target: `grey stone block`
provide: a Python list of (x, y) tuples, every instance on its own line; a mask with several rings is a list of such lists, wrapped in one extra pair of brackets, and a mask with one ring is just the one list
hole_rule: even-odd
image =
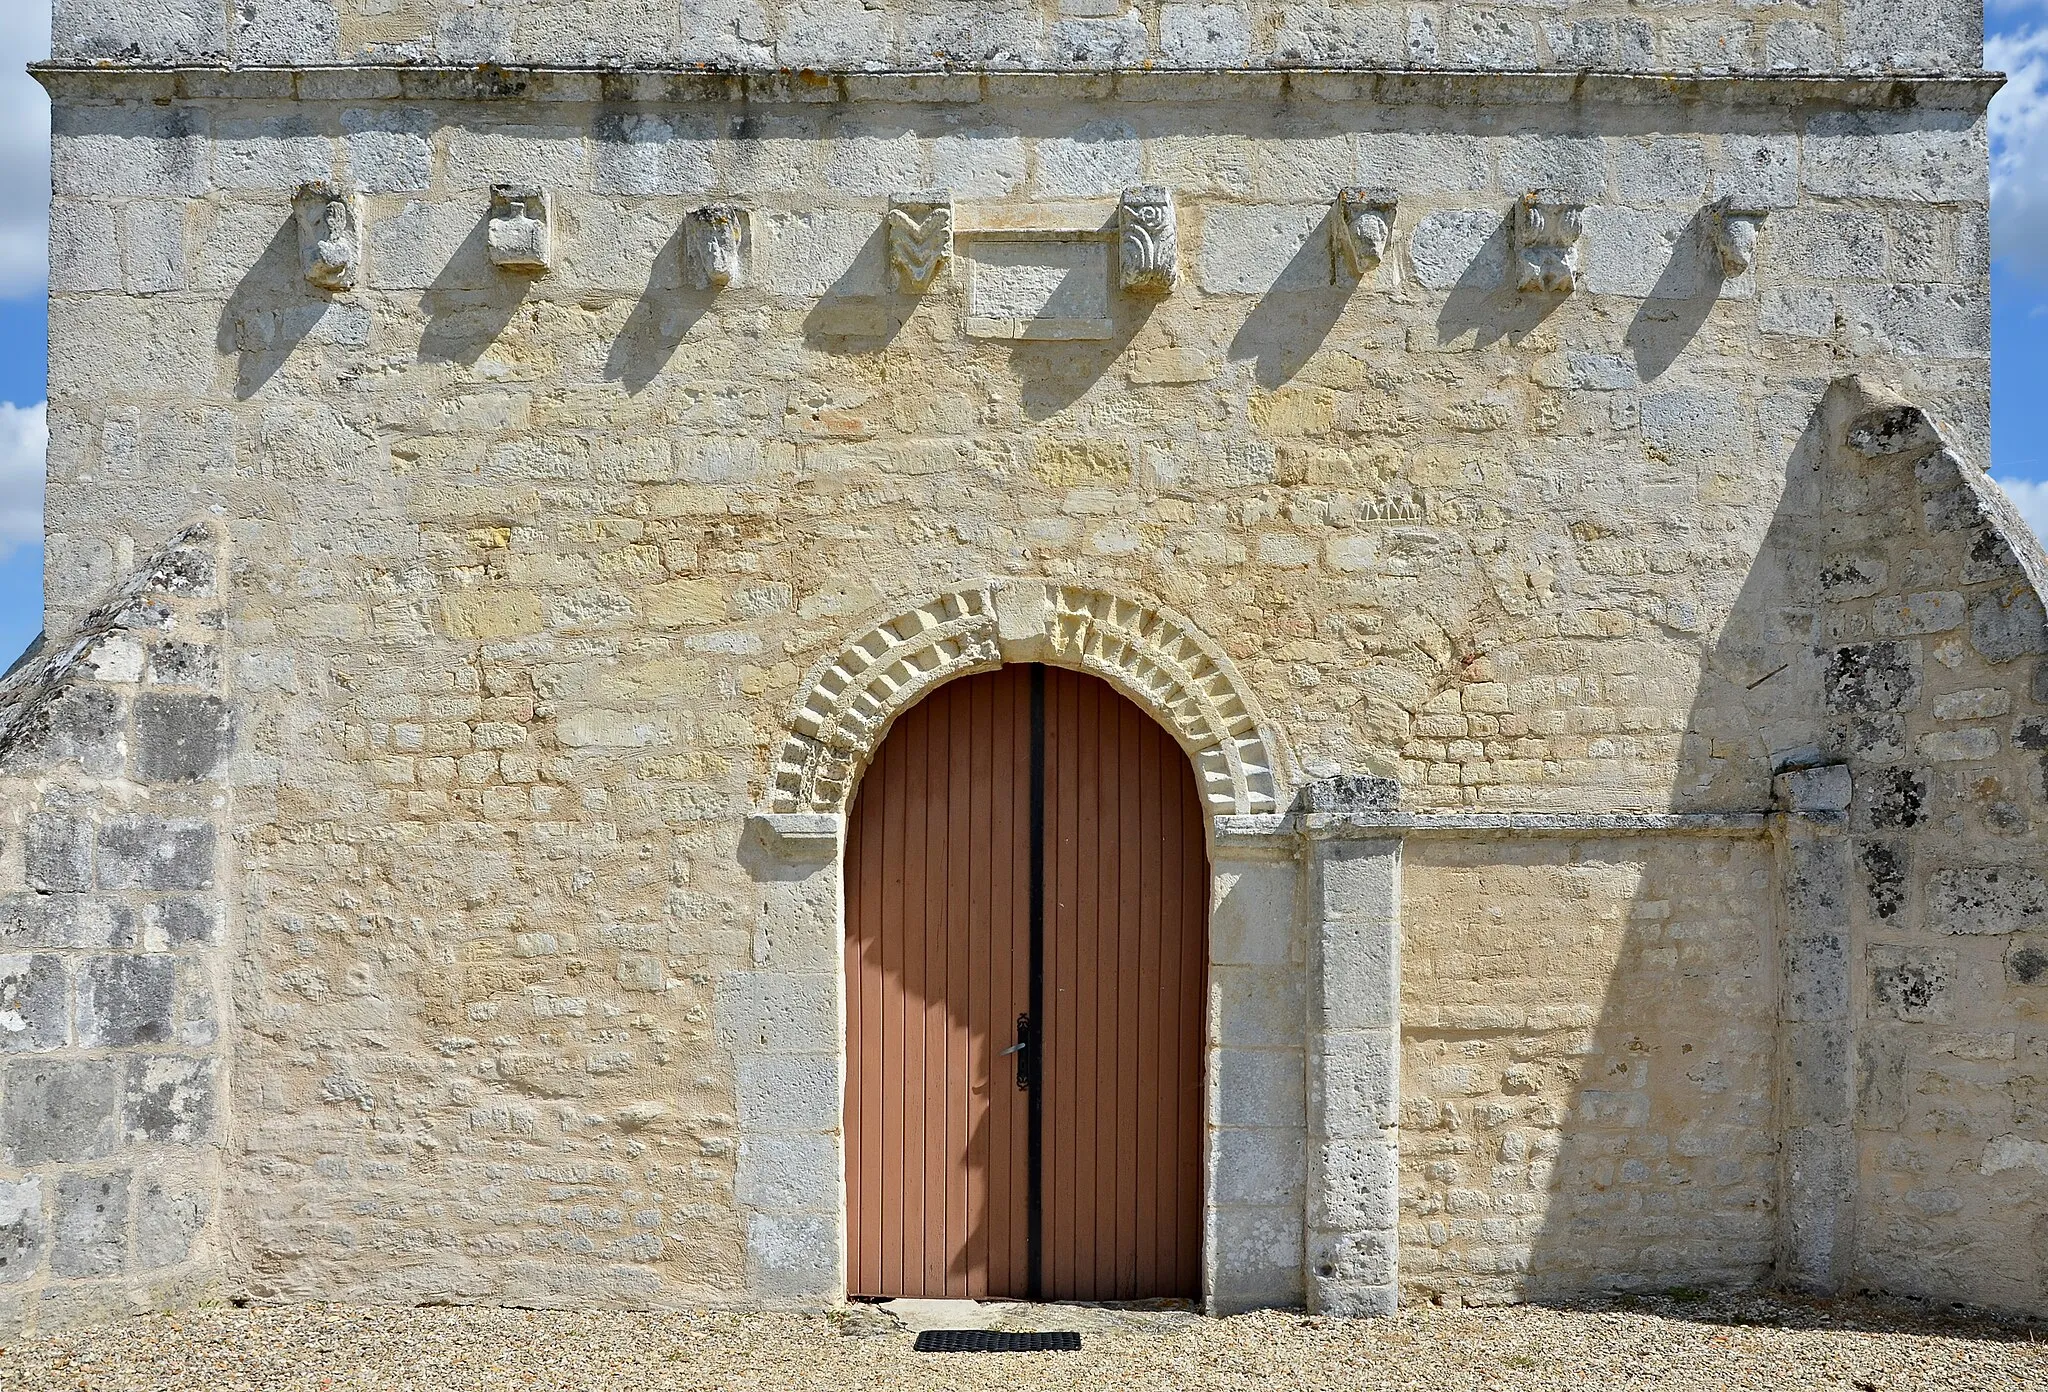
[(1409, 255), (1417, 282), (1430, 289), (1458, 288), (1475, 294), (1498, 289), (1505, 280), (1509, 238), (1507, 219), (1501, 209), (1457, 209), (1433, 213), (1420, 220), (1409, 238)]
[[(1310, 1237), (1306, 1260), (1315, 1281), (1323, 1288), (1325, 1302), (1332, 1285), (1341, 1288), (1391, 1289), (1396, 1281), (1398, 1258), (1398, 1237), (1391, 1229), (1352, 1233), (1320, 1234)], [(1363, 1313), (1375, 1314), (1392, 1313), (1388, 1309), (1374, 1309)], [(1326, 1313), (1338, 1313), (1324, 1303), (1320, 1308)]]
[(1300, 1052), (1226, 1049), (1216, 1052), (1218, 1124), (1225, 1126), (1302, 1127), (1306, 1117), (1304, 1060)]
[(134, 1196), (134, 1265), (139, 1269), (154, 1271), (189, 1259), (211, 1213), (212, 1203), (199, 1175), (152, 1166), (139, 1172)]
[(1956, 954), (1953, 950), (1874, 944), (1868, 948), (1873, 1013), (1884, 1012), (1901, 1021), (1911, 1023), (1941, 1023), (1953, 1018), (1952, 986), (1956, 969)]
[(133, 814), (114, 818), (100, 828), (98, 840), (98, 884), (105, 889), (194, 890), (213, 887), (216, 831), (211, 823), (195, 819), (167, 819)]
[(47, 954), (0, 956), (0, 1051), (43, 1051), (60, 1048), (69, 1042), (69, 1000), (63, 959)]
[(1841, 15), (1846, 65), (1853, 69), (1883, 71), (1946, 71), (1974, 69), (1982, 64), (1984, 6), (1971, 0), (1843, 0)]
[(121, 736), (125, 715), (119, 693), (109, 687), (89, 682), (74, 682), (49, 697), (40, 710), (23, 722), (7, 760), (12, 769), (23, 772), (31, 768), (53, 768), (75, 760), (86, 774), (111, 777), (121, 773)]
[(30, 1058), (11, 1061), (0, 1075), (0, 1139), (14, 1165), (29, 1166), (103, 1158), (113, 1150), (116, 1138), (116, 1104), (119, 1091), (119, 1062), (112, 1060)]
[(1399, 926), (1391, 921), (1327, 923), (1319, 927), (1319, 977), (1312, 992), (1315, 1028), (1330, 1030), (1358, 1030), (1394, 1027), (1398, 1012), (1398, 954)]
[(1305, 1179), (1305, 1141), (1301, 1130), (1288, 1128), (1220, 1128), (1213, 1133), (1211, 1203), (1224, 1206), (1299, 1205)]
[(115, 1274), (124, 1266), (131, 1174), (126, 1170), (95, 1173), (66, 1172), (57, 1178), (50, 1266), (53, 1275), (65, 1277), (91, 1277)]
[(164, 1055), (132, 1057), (126, 1063), (121, 1105), (123, 1134), (129, 1143), (190, 1144), (211, 1137), (216, 1111), (217, 1068), (214, 1060)]
[(135, 775), (140, 781), (158, 783), (194, 781), (212, 776), (232, 745), (232, 713), (219, 697), (143, 691), (135, 700)]
[(35, 1176), (18, 1181), (0, 1181), (0, 1285), (16, 1284), (34, 1276), (40, 1268), (46, 1244), (42, 1181)]
[(126, 948), (135, 944), (134, 913), (128, 905), (107, 897), (66, 893), (30, 893), (0, 897), (0, 945), (9, 948), (76, 948), (97, 949)]
[(1398, 1046), (1392, 1029), (1327, 1035), (1319, 1048), (1311, 1050), (1306, 1061), (1311, 1133), (1326, 1137), (1365, 1137), (1398, 1123)]
[(839, 1058), (831, 1055), (742, 1057), (737, 1066), (737, 1106), (741, 1128), (754, 1133), (828, 1132), (838, 1124), (841, 1108)]
[(1398, 1214), (1398, 1163), (1393, 1144), (1381, 1137), (1332, 1139), (1311, 1143), (1308, 1203), (1308, 1229), (1312, 1241), (1332, 1234), (1392, 1230)]
[(1845, 837), (1795, 826), (1787, 839), (1787, 867), (1784, 894), (1790, 920), (1805, 934), (1845, 930), (1849, 922), (1849, 850)]
[(1549, 134), (1528, 134), (1505, 141), (1498, 156), (1499, 185), (1512, 196), (1535, 190), (1552, 190), (1592, 201), (1604, 199), (1608, 192), (1607, 144), (1599, 137)]
[(55, 0), (51, 30), (52, 54), (59, 58), (159, 63), (217, 61), (227, 56), (226, 9), (214, 0), (160, 0), (140, 6), (126, 0)]
[(1400, 842), (1391, 839), (1333, 840), (1318, 841), (1314, 851), (1322, 914), (1330, 920), (1352, 919), (1387, 924), (1398, 921)]
[(1220, 1208), (1211, 1211), (1208, 1218), (1208, 1262), (1213, 1273), (1214, 1314), (1227, 1314), (1258, 1308), (1299, 1306), (1304, 1298), (1304, 1236), (1299, 1205), (1291, 1207)]
[(726, 973), (719, 978), (714, 999), (714, 1014), (717, 1037), (722, 1044), (740, 1054), (761, 1052), (827, 1054), (837, 1050), (840, 1033), (838, 994), (841, 977), (822, 973), (792, 973), (758, 970)]
[[(59, 103), (53, 108), (52, 178), (55, 191), (90, 197), (189, 197), (209, 191), (207, 121), (205, 114), (189, 108), (144, 106), (96, 107)], [(171, 0), (172, 4), (193, 3), (189, 0)]]
[(1982, 202), (1986, 196), (1987, 151), (1981, 117), (1965, 112), (1923, 109), (1899, 111), (1834, 111), (1810, 117), (1802, 151), (1802, 177), (1808, 191), (1819, 196), (1928, 202)]
[(339, 55), (339, 16), (333, 0), (238, 0), (234, 10), (233, 50), (236, 61), (242, 64), (300, 65), (334, 62)]
[(2048, 652), (2048, 621), (2039, 598), (2027, 582), (2021, 581), (1981, 594), (1970, 607), (1970, 633), (1972, 645), (1987, 662), (2001, 664), (2025, 656)]
[(1303, 975), (1298, 969), (1283, 967), (1249, 967), (1213, 965), (1210, 972), (1211, 992), (1219, 1042), (1227, 1046), (1262, 1048), (1298, 1048), (1302, 1046), (1306, 1017)]
[(85, 1047), (129, 1047), (141, 1044), (161, 1044), (171, 1041), (173, 1027), (175, 960), (168, 956), (121, 955), (96, 957), (80, 963), (77, 976), (77, 1014), (79, 1043)]
[(1930, 786), (1924, 773), (1910, 768), (1893, 766), (1875, 769), (1858, 780), (1853, 820), (1863, 829), (1877, 830), (1912, 827), (1931, 821)]
[(1887, 640), (1838, 647), (1827, 655), (1824, 680), (1828, 709), (1838, 712), (1879, 712), (1911, 709), (1918, 704), (1922, 690), (1922, 644), (1913, 640)]
[(1848, 1015), (1849, 983), (1846, 934), (1838, 931), (1789, 935), (1783, 944), (1784, 972), (1782, 1018), (1788, 1021), (1812, 1022), (1842, 1020)]
[(63, 813), (37, 812), (28, 817), (24, 840), (24, 872), (28, 888), (45, 893), (89, 889), (92, 884), (92, 826), (84, 818)]
[(1953, 934), (1999, 935), (2048, 927), (2048, 884), (2039, 872), (2025, 866), (1951, 867), (1935, 871), (1928, 881), (1928, 908), (1931, 925), (1938, 931)]
[(838, 1215), (754, 1213), (749, 1219), (747, 1234), (747, 1262), (750, 1288), (758, 1297), (771, 1302), (805, 1305), (826, 1303), (836, 1295), (841, 1265), (841, 1230)]
[(1896, 1028), (1872, 1027), (1858, 1031), (1856, 1041), (1856, 1121), (1858, 1126), (1877, 1129), (1895, 1129), (1903, 1123), (1907, 1097), (1905, 1081), (1906, 1051), (1903, 1032)]
[(1283, 965), (1300, 961), (1301, 945), (1297, 930), (1296, 898), (1300, 875), (1293, 861), (1219, 860), (1215, 867), (1216, 898), (1212, 908), (1210, 932), (1212, 957), (1218, 964)]
[(1849, 1029), (1846, 1023), (1804, 1023), (1787, 1026), (1785, 1039), (1789, 1068), (1786, 1097), (1790, 1115), (1812, 1123), (1829, 1125), (1848, 1122), (1850, 1106)]
[(2048, 986), (2048, 939), (2037, 937), (2015, 937), (2010, 944), (2005, 959), (2005, 977), (2009, 984), (2021, 986)]
[(741, 1202), (759, 1209), (778, 1212), (838, 1213), (843, 1169), (838, 1142), (833, 1136), (759, 1136), (742, 1141), (735, 1177), (735, 1195)]
[(172, 897), (153, 901), (145, 908), (145, 933), (153, 950), (176, 950), (187, 947), (213, 945), (218, 936), (218, 916), (214, 906), (202, 900)]
[(1908, 852), (1903, 842), (1872, 840), (1858, 846), (1857, 860), (1864, 889), (1865, 901), (1871, 919), (1880, 922), (1896, 919), (1904, 907), (1908, 884)]

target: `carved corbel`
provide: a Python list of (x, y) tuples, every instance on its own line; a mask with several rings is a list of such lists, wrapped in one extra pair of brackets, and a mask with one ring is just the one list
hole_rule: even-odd
[(889, 257), (905, 294), (920, 295), (926, 293), (953, 255), (953, 203), (950, 189), (938, 189), (892, 196), (887, 216)]
[(491, 263), (502, 269), (521, 274), (538, 275), (549, 271), (552, 257), (551, 207), (548, 192), (534, 184), (500, 183), (492, 185), (488, 241)]
[(745, 229), (746, 211), (736, 204), (714, 203), (690, 210), (686, 223), (686, 260), (692, 283), (696, 288), (715, 290), (742, 283), (740, 262)]
[(1579, 240), (1582, 229), (1584, 205), (1567, 195), (1553, 191), (1541, 190), (1524, 194), (1516, 208), (1517, 289), (1524, 293), (1570, 294), (1575, 288), (1579, 267)]
[(1392, 190), (1349, 187), (1338, 192), (1332, 228), (1333, 251), (1336, 259), (1354, 278), (1363, 279), (1373, 275), (1381, 264), (1390, 241), (1397, 208), (1397, 197)]
[(1732, 198), (1723, 198), (1712, 206), (1709, 226), (1726, 277), (1743, 275), (1754, 264), (1757, 242), (1768, 210), (1739, 203)]
[(1142, 185), (1124, 189), (1118, 207), (1119, 249), (1119, 285), (1123, 290), (1141, 294), (1164, 295), (1174, 291), (1179, 277), (1176, 217), (1170, 192), (1162, 185)]
[(362, 239), (360, 197), (331, 183), (318, 182), (301, 185), (294, 196), (294, 211), (298, 229), (302, 270), (306, 281), (320, 290), (336, 293), (354, 289), (360, 273)]

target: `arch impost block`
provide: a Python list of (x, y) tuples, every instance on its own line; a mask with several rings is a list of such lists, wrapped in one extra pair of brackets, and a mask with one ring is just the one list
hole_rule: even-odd
[(789, 731), (773, 773), (769, 802), (776, 813), (844, 811), (858, 777), (898, 714), (940, 683), (1009, 661), (1047, 661), (1100, 675), (1132, 697), (1174, 734), (1195, 765), (1203, 799), (1214, 813), (1247, 815), (1279, 811), (1279, 764), (1255, 704), (1223, 652), (1170, 610), (1087, 587), (1039, 580), (1003, 580), (926, 597), (856, 636), (813, 668), (788, 722)]

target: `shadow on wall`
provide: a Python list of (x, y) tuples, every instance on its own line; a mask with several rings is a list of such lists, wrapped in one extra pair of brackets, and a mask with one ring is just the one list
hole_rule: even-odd
[(1412, 839), (1404, 867), (1403, 1281), (1409, 1296), (1485, 1303), (1615, 1291), (1746, 1286), (1775, 1278), (1819, 1294), (1871, 1289), (2024, 1310), (2048, 1307), (2048, 1086), (2048, 893), (2038, 868), (2048, 805), (2048, 641), (2036, 588), (2048, 562), (1999, 512), (1978, 471), (1939, 444), (1924, 418), (1848, 383), (1814, 391), (1818, 409), (1786, 453), (1783, 488), (1722, 631), (1705, 654), (1685, 727), (1673, 812), (1754, 812), (1771, 806), (1770, 774), (1792, 768), (1855, 797), (1786, 818), (1779, 828), (1551, 838), (1493, 845)]

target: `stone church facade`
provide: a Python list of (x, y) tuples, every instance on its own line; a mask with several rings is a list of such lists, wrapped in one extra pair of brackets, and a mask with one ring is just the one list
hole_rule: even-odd
[(1206, 817), (1199, 1300), (1218, 1313), (1275, 1303), (1349, 1314), (1626, 1289), (1781, 1282), (2048, 1311), (2048, 559), (1986, 476), (1989, 329), (1981, 11), (1970, 3), (1433, 4), (842, 0), (56, 0), (54, 118), (46, 647), (0, 687), (0, 1306), (28, 1327), (207, 1298), (823, 1306), (848, 1295), (846, 839), (865, 770), (900, 717), (948, 680), (1018, 662), (1091, 672), (1140, 707), (1184, 749)]

